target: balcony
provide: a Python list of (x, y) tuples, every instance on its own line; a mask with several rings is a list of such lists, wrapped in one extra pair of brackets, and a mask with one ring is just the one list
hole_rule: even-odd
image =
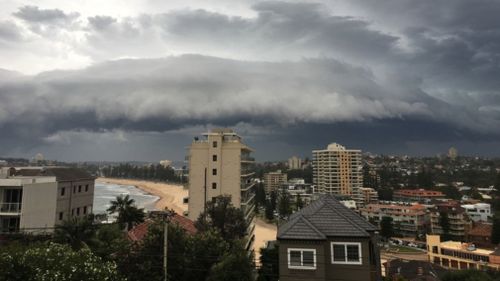
[(0, 213), (15, 214), (20, 214), (21, 210), (21, 203), (0, 203)]
[(255, 158), (251, 157), (248, 155), (241, 155), (241, 162), (248, 162), (252, 163), (255, 162)]

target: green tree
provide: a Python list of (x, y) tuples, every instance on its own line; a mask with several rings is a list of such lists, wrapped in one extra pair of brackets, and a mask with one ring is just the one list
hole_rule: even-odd
[(260, 257), (260, 267), (258, 271), (258, 276), (257, 281), (279, 281), (279, 247), (276, 243), (275, 246), (271, 248), (261, 248), (260, 251), (261, 256)]
[(265, 211), (265, 215), (266, 219), (271, 220), (275, 219), (274, 218), (274, 209), (272, 208), (272, 204), (270, 200), (266, 200)]
[(450, 224), (448, 214), (448, 213), (443, 211), (439, 213), (439, 225), (441, 226), (442, 232), (441, 238), (445, 241), (449, 240), (451, 239), (450, 234)]
[(271, 191), (269, 196), (270, 198), (271, 208), (274, 210), (272, 211), (276, 210), (277, 204), (277, 193), (274, 189), (273, 191)]
[(264, 187), (262, 183), (258, 183), (256, 187), (255, 198), (255, 209), (256, 213), (259, 213), (260, 206), (261, 206), (265, 207), (266, 201), (266, 195)]
[(95, 281), (106, 280), (110, 281), (119, 280), (124, 280), (119, 275), (115, 263), (103, 260), (97, 256), (93, 255), (91, 251), (85, 248), (79, 251), (73, 251), (69, 245), (64, 245), (51, 243), (34, 245), (26, 248), (13, 248), (9, 251), (2, 251), (0, 254), (0, 280), (27, 281), (60, 280), (75, 281), (86, 280)]
[(499, 213), (495, 213), (493, 217), (492, 231), (491, 234), (491, 240), (494, 245), (496, 245), (500, 243), (500, 218)]
[(477, 270), (462, 270), (458, 271), (449, 271), (444, 274), (441, 278), (442, 281), (493, 281), (494, 279), (492, 278), (485, 272)]
[(280, 193), (279, 197), (278, 206), (278, 210), (280, 218), (287, 218), (292, 212), (292, 210), (290, 196), (287, 191), (284, 191)]
[(214, 201), (208, 203), (205, 211), (201, 213), (198, 219), (195, 223), (196, 228), (200, 231), (207, 231), (213, 228), (220, 232), (221, 236), (225, 239), (230, 241), (243, 238), (246, 234), (248, 225), (242, 210), (234, 207), (231, 202), (231, 198), (228, 196), (217, 196)]
[(297, 211), (298, 211), (304, 207), (304, 203), (300, 194), (297, 194), (296, 197), (296, 207)]
[(208, 276), (207, 281), (231, 281), (235, 280), (244, 281), (248, 281), (255, 280), (252, 278), (253, 272), (253, 255), (248, 255), (248, 254), (241, 243), (239, 243), (222, 257), (220, 261), (212, 266)]
[(123, 228), (126, 224), (128, 230), (132, 229), (135, 225), (144, 221), (145, 214), (143, 208), (138, 208), (135, 204), (135, 200), (131, 199), (129, 195), (121, 195), (116, 197), (116, 199), (110, 202), (111, 206), (106, 210), (111, 214), (118, 213), (117, 220), (116, 220)]
[(388, 239), (394, 235), (393, 226), (393, 221), (392, 217), (388, 217), (386, 216), (382, 218), (380, 224), (381, 231), (380, 232), (381, 236), (387, 239)]
[(59, 243), (68, 244), (72, 247), (73, 250), (79, 250), (83, 248), (87, 248), (96, 242), (96, 228), (93, 223), (93, 216), (86, 216), (84, 217), (73, 217), (67, 220), (65, 220), (60, 224), (56, 226), (54, 234), (54, 241)]

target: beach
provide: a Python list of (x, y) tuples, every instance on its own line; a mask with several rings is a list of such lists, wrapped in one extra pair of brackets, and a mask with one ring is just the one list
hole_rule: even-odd
[[(179, 214), (181, 214), (188, 209), (188, 205), (183, 203), (183, 198), (188, 197), (188, 190), (181, 185), (161, 182), (155, 182), (138, 180), (107, 178), (99, 178), (95, 180), (100, 183), (105, 183), (134, 186), (150, 194), (158, 196), (160, 198), (155, 203), (155, 209), (160, 210), (167, 208), (174, 210)], [(267, 223), (261, 219), (257, 218), (255, 220), (256, 227), (255, 228), (255, 237), (254, 248), (257, 259), (260, 255), (260, 248), (265, 246), (266, 241), (272, 240), (276, 240), (277, 227), (275, 225)]]

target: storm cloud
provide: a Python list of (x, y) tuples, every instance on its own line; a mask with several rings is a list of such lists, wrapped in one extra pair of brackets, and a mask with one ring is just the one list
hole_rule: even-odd
[[(385, 1), (339, 1), (313, 3), (302, 1), (238, 1), (247, 11), (200, 8), (188, 1), (186, 6), (121, 16), (101, 10), (89, 11), (50, 7), (18, 6), (0, 24), (0, 67), (6, 69), (0, 73), (0, 155), (18, 151), (40, 149), (55, 151), (54, 147), (90, 147), (98, 141), (111, 145), (115, 141), (127, 147), (149, 140), (159, 146), (162, 141), (179, 144), (193, 136), (194, 129), (221, 125), (241, 128), (271, 158), (279, 158), (295, 152), (306, 155), (308, 150), (336, 141), (376, 152), (421, 154), (434, 153), (454, 143), (461, 144), (467, 153), (500, 155), (500, 150), (490, 149), (500, 142), (500, 29), (495, 19), (500, 11), (499, 2), (486, 0), (472, 5), (464, 1)], [(284, 151), (274, 151), (270, 145), (279, 145)], [(143, 150), (145, 159), (154, 155)], [(306, 142), (299, 141), (303, 135), (309, 136)]]

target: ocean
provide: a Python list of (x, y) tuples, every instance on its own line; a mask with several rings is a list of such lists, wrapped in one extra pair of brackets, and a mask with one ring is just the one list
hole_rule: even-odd
[(154, 205), (157, 200), (159, 200), (159, 197), (154, 195), (149, 194), (139, 189), (134, 186), (128, 185), (122, 185), (106, 183), (96, 182), (95, 184), (93, 208), (93, 213), (96, 214), (106, 213), (106, 209), (110, 206), (110, 202), (120, 195), (129, 195), (133, 199), (134, 199), (137, 206), (146, 210), (154, 210)]

